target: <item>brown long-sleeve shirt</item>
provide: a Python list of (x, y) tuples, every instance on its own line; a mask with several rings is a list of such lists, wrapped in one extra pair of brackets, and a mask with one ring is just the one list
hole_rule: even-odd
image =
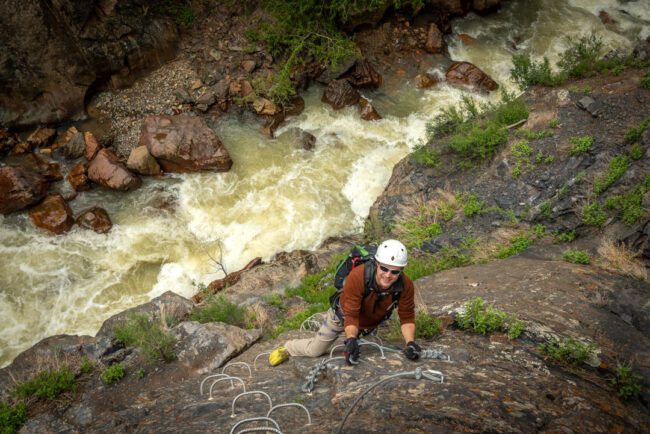
[[(364, 300), (364, 278), (365, 264), (353, 269), (347, 277), (340, 298), (340, 302), (344, 315), (344, 326), (353, 325), (360, 329), (368, 329), (376, 327), (387, 314), (388, 308), (392, 303), (392, 292), (378, 303), (374, 313), (373, 310), (377, 293), (371, 292)], [(414, 285), (409, 277), (403, 274), (404, 286), (398, 302), (397, 310), (400, 320), (400, 324), (415, 323)], [(373, 285), (376, 290), (376, 282), (373, 276)]]

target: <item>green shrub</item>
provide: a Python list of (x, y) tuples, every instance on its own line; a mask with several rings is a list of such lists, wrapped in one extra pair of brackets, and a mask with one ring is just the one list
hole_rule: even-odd
[(472, 122), (465, 131), (451, 136), (448, 140), (447, 146), (454, 152), (459, 154), (463, 157), (480, 161), (493, 154), (499, 145), (504, 145), (507, 141), (507, 134), (505, 129), (499, 124), (492, 122)]
[(117, 363), (106, 369), (101, 375), (102, 380), (107, 384), (113, 384), (119, 382), (125, 375), (125, 366), (121, 363)]
[(188, 28), (192, 25), (194, 18), (194, 13), (192, 9), (182, 1), (176, 0), (165, 0), (160, 6), (164, 12), (173, 19), (175, 23), (184, 27)]
[(577, 153), (584, 153), (588, 152), (592, 145), (594, 140), (591, 136), (585, 136), (580, 138), (575, 137), (571, 137), (570, 142), (571, 144), (570, 155), (573, 155)]
[(606, 207), (611, 210), (614, 209), (618, 210), (622, 212), (622, 221), (628, 226), (632, 226), (640, 217), (644, 215), (644, 209), (642, 205), (643, 197), (649, 188), (642, 184), (636, 184), (630, 191), (623, 195), (608, 197), (606, 203)]
[(516, 320), (516, 314), (509, 315), (502, 311), (493, 308), (492, 305), (485, 306), (483, 300), (479, 297), (472, 300), (468, 300), (465, 305), (465, 312), (457, 317), (457, 321), (460, 327), (464, 329), (470, 329), (476, 333), (480, 333), (484, 335), (492, 331), (508, 331), (509, 338), (516, 339), (524, 329), (524, 323)]
[(575, 229), (573, 229), (573, 230), (561, 233), (560, 232), (556, 230), (554, 234), (556, 243), (557, 242), (571, 242), (575, 239), (576, 235)]
[(595, 74), (595, 65), (602, 47), (602, 40), (593, 33), (589, 36), (583, 36), (576, 43), (569, 38), (569, 48), (563, 52), (558, 63), (558, 67), (568, 76), (574, 78), (580, 78), (589, 75)]
[(585, 251), (577, 249), (570, 249), (563, 252), (563, 257), (565, 261), (570, 262), (576, 264), (582, 264), (587, 265), (591, 262), (591, 257), (589, 253)]
[(90, 373), (93, 369), (94, 365), (93, 364), (88, 358), (87, 356), (83, 356), (82, 363), (80, 367), (81, 372), (86, 373)]
[(636, 128), (634, 127), (627, 130), (624, 137), (627, 142), (638, 142), (643, 132), (647, 126), (650, 122), (650, 117), (646, 117)]
[(144, 369), (143, 368), (139, 368), (139, 370), (137, 372), (138, 379), (143, 379), (145, 377), (146, 373)]
[(415, 338), (418, 339), (430, 339), (439, 336), (442, 332), (442, 327), (439, 318), (432, 317), (421, 311), (416, 315), (415, 325), (416, 323)]
[(422, 165), (428, 167), (436, 167), (441, 164), (440, 159), (440, 153), (434, 150), (427, 149), (425, 145), (418, 145), (415, 149), (410, 156), (413, 160)]
[(463, 204), (463, 212), (466, 217), (471, 217), (475, 215), (479, 215), (483, 213), (483, 208), (485, 204), (485, 201), (478, 201), (478, 194), (473, 194), (465, 193), (463, 196), (457, 195), (457, 200)]
[(11, 394), (21, 399), (31, 396), (35, 396), (39, 398), (46, 398), (53, 399), (60, 395), (61, 393), (75, 389), (75, 377), (73, 373), (69, 371), (66, 366), (62, 366), (58, 371), (50, 369), (50, 370), (39, 372), (33, 379), (26, 382), (17, 384)]
[(559, 121), (559, 119), (558, 118), (554, 118), (549, 121), (549, 127), (554, 129), (557, 128)]
[(258, 31), (250, 28), (245, 30), (245, 35), (248, 40), (254, 42), (259, 41), (261, 37)]
[(534, 225), (531, 229), (531, 234), (532, 234), (538, 238), (542, 238), (546, 236), (545, 229), (546, 231), (546, 226), (541, 224), (536, 224), (538, 225)]
[(1, 402), (0, 403), (0, 433), (5, 434), (12, 434), (18, 431), (18, 430), (27, 420), (27, 411), (25, 403), (19, 403), (15, 406)]
[(114, 326), (113, 333), (117, 339), (125, 345), (139, 347), (143, 356), (149, 363), (153, 363), (158, 360), (168, 362), (177, 358), (174, 349), (176, 341), (175, 337), (170, 333), (162, 329), (160, 322), (150, 319), (148, 315), (139, 313), (131, 312), (123, 325)]
[(644, 148), (636, 142), (632, 147), (630, 151), (630, 155), (633, 160), (638, 160), (642, 158), (644, 153)]
[(616, 373), (616, 378), (611, 381), (612, 386), (616, 392), (618, 397), (625, 400), (633, 399), (637, 398), (642, 389), (640, 382), (643, 377), (633, 372), (630, 367), (618, 366)]
[(468, 256), (453, 248), (444, 247), (437, 254), (427, 258), (410, 257), (407, 265), (404, 271), (413, 281), (423, 276), (427, 276), (445, 270), (464, 266), (470, 263)]
[(539, 344), (538, 348), (542, 354), (546, 354), (552, 361), (578, 366), (582, 364), (594, 353), (595, 349), (594, 344), (585, 345), (570, 337), (570, 338), (560, 343), (556, 340), (548, 343), (543, 343)]
[(607, 215), (604, 211), (601, 205), (596, 202), (592, 202), (592, 203), (585, 205), (582, 210), (582, 217), (581, 221), (586, 224), (595, 226), (602, 227), (607, 220)]
[(271, 305), (274, 306), (278, 307), (282, 309), (286, 309), (286, 305), (283, 302), (281, 298), (278, 294), (274, 294), (266, 298), (266, 302)]
[(555, 156), (553, 155), (549, 155), (544, 159), (544, 163), (547, 164), (551, 164), (554, 160)]
[(617, 156), (610, 161), (608, 171), (605, 178), (597, 178), (594, 180), (593, 191), (594, 195), (598, 196), (617, 180), (627, 171), (629, 159), (627, 156)]
[(543, 216), (549, 217), (551, 214), (552, 210), (551, 205), (551, 201), (549, 200), (547, 200), (541, 204), (540, 209), (541, 214), (545, 215)]
[(553, 86), (563, 81), (563, 80), (552, 73), (549, 61), (545, 56), (541, 62), (534, 62), (530, 56), (523, 54), (512, 56), (513, 67), (510, 72), (510, 76), (517, 84), (522, 91), (530, 86), (538, 84), (546, 86)]
[(402, 236), (407, 246), (420, 248), (424, 242), (429, 240), (441, 234), (442, 230), (439, 223), (434, 223), (428, 224), (420, 218), (415, 217), (402, 224), (406, 231)]
[(519, 253), (524, 250), (533, 243), (533, 239), (524, 233), (521, 233), (515, 237), (511, 238), (510, 245), (506, 247), (502, 247), (498, 248), (496, 253), (494, 254), (494, 258), (499, 259), (504, 259), (513, 255)]
[(520, 99), (515, 99), (509, 95), (504, 96), (505, 101), (497, 107), (494, 116), (497, 122), (505, 126), (511, 125), (528, 118), (529, 112), (524, 101)]
[(650, 89), (650, 68), (648, 68), (648, 69), (644, 75), (640, 80), (641, 87), (645, 88), (646, 89)]
[(222, 322), (240, 327), (244, 327), (246, 322), (246, 309), (228, 300), (223, 294), (217, 297), (211, 296), (204, 304), (204, 305), (190, 314), (190, 320), (202, 323), (213, 322)]
[(532, 151), (527, 140), (522, 140), (511, 146), (510, 152), (513, 157), (515, 157), (515, 164), (512, 170), (512, 176), (516, 179), (521, 173), (523, 164), (526, 164), (526, 167), (530, 167), (531, 165), (529, 157), (531, 155)]

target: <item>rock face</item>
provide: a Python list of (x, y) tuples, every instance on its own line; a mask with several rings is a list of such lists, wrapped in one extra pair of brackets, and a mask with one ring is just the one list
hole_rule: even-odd
[(449, 84), (456, 85), (465, 86), (482, 93), (487, 93), (498, 88), (497, 83), (477, 67), (468, 62), (454, 62), (446, 72), (446, 79)]
[(160, 65), (174, 54), (178, 33), (170, 18), (162, 15), (156, 2), (146, 1), (121, 0), (98, 2), (63, 1), (48, 3), (32, 0), (23, 1), (9, 0), (0, 4), (0, 24), (3, 30), (0, 37), (0, 46), (5, 47), (0, 54), (0, 123), (8, 127), (24, 127), (40, 123), (53, 123), (84, 115), (84, 98), (89, 88), (102, 85), (118, 87), (130, 84), (139, 73)]
[(376, 111), (369, 101), (364, 98), (360, 98), (358, 105), (359, 109), (359, 113), (362, 119), (369, 121), (383, 119)]
[(68, 174), (67, 178), (70, 184), (74, 190), (78, 192), (85, 191), (91, 188), (90, 182), (87, 176), (87, 169), (82, 163), (73, 167)]
[(330, 104), (335, 109), (340, 109), (346, 106), (355, 105), (359, 101), (360, 95), (350, 84), (347, 80), (342, 79), (340, 80), (332, 80), (325, 89), (321, 101)]
[(74, 223), (74, 219), (70, 208), (64, 200), (60, 193), (51, 193), (39, 204), (29, 210), (28, 214), (36, 226), (43, 228), (55, 234), (61, 234), (70, 230)]
[(84, 212), (76, 218), (76, 223), (83, 228), (90, 229), (100, 234), (108, 232), (112, 227), (112, 223), (106, 210), (100, 207), (92, 207)]
[(35, 172), (27, 170), (21, 167), (11, 166), (0, 167), (0, 213), (5, 215), (25, 208), (41, 200), (45, 195), (49, 186), (44, 177)]
[(158, 163), (149, 152), (145, 146), (139, 146), (134, 148), (129, 157), (127, 163), (127, 167), (131, 170), (142, 175), (159, 176), (163, 173)]
[(123, 165), (112, 151), (104, 148), (99, 151), (94, 159), (89, 165), (87, 175), (89, 179), (104, 187), (124, 191), (128, 191), (138, 188), (142, 182), (141, 178), (131, 172)]
[(228, 171), (232, 165), (232, 161), (227, 151), (213, 130), (209, 128), (203, 118), (184, 116), (149, 116), (145, 121), (139, 144), (147, 147), (150, 154), (155, 157), (165, 172), (197, 172), (203, 170)]

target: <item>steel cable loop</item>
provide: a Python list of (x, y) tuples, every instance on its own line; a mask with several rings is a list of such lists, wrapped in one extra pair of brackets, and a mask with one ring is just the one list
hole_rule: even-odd
[(436, 359), (451, 361), (450, 356), (438, 350), (430, 350), (424, 349), (426, 350), (422, 350), (422, 352), (420, 356), (421, 358)]
[(252, 372), (249, 364), (245, 362), (233, 362), (225, 365), (222, 369), (222, 373), (224, 373), (227, 367), (228, 368), (230, 366), (246, 366), (248, 369), (249, 373), (249, 377), (252, 377)]
[(298, 403), (288, 403), (284, 404), (279, 404), (272, 407), (269, 411), (266, 416), (269, 417), (272, 412), (279, 408), (288, 407), (298, 407), (303, 409), (306, 411), (308, 418), (308, 424), (306, 425), (311, 425), (312, 422), (309, 410), (303, 405)]
[(221, 378), (212, 383), (209, 390), (209, 400), (212, 400), (213, 398), (212, 394), (212, 390), (215, 384), (221, 381), (228, 380), (238, 380), (242, 385), (244, 391), (246, 391), (245, 383), (244, 382), (241, 378), (237, 377), (228, 377), (224, 378)]
[(270, 427), (252, 427), (254, 428), (249, 428), (239, 431), (234, 434), (240, 434), (252, 432), (272, 432), (276, 433), (283, 434), (282, 431), (278, 430), (278, 429)]
[[(424, 371), (428, 374), (424, 374), (421, 367), (417, 367), (415, 371), (411, 371), (393, 374), (380, 380), (372, 385), (359, 396), (348, 410), (340, 424), (337, 430), (337, 434), (341, 433), (345, 422), (358, 402), (369, 392), (380, 384), (398, 377), (414, 375), (415, 379), (421, 379), (423, 376), (430, 380), (443, 382), (444, 378), (443, 374), (437, 371), (429, 370)], [(435, 378), (434, 375), (438, 375), (439, 374), (441, 378)]]
[(273, 352), (271, 351), (267, 351), (269, 352), (263, 352), (257, 355), (254, 360), (253, 368), (256, 369), (256, 362), (258, 358), (264, 355), (269, 355)]
[(273, 423), (279, 432), (279, 424), (273, 419), (269, 417), (259, 416), (260, 417), (255, 417), (243, 419), (237, 422), (231, 429), (230, 434), (233, 434), (236, 428), (240, 425), (251, 422), (265, 420), (263, 421), (269, 422), (269, 421)]
[[(302, 331), (310, 330), (315, 331), (319, 330), (322, 325), (322, 323), (318, 320), (314, 318), (314, 317), (318, 315), (322, 317), (322, 313), (318, 312), (305, 319), (301, 324), (300, 329)], [(309, 329), (305, 328), (305, 324), (309, 324)], [(316, 329), (312, 328), (313, 324), (318, 326)]]
[(235, 417), (235, 405), (237, 400), (241, 397), (246, 396), (244, 395), (259, 394), (263, 395), (268, 399), (271, 410), (273, 407), (272, 401), (271, 398), (266, 392), (257, 390), (256, 391), (252, 391), (246, 392), (241, 393), (234, 398), (232, 402), (232, 412), (231, 417)]
[[(211, 374), (204, 378), (200, 385), (200, 395), (204, 394), (203, 393), (203, 386), (206, 381), (211, 378), (225, 377), (230, 378), (230, 376), (226, 374)], [(231, 379), (231, 387), (234, 387), (234, 383)]]
[[(321, 372), (327, 370), (327, 364), (332, 361), (335, 360), (345, 359), (345, 356), (339, 356), (335, 357), (331, 357), (323, 360), (317, 363), (309, 372), (306, 377), (306, 382), (301, 386), (301, 390), (305, 393), (310, 393), (314, 388), (319, 376)], [(370, 363), (362, 359), (359, 359), (359, 362)]]

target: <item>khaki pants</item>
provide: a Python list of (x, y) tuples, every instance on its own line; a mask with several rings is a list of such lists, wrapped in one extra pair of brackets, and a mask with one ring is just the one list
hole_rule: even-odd
[(330, 308), (327, 312), (325, 320), (323, 324), (315, 336), (311, 338), (290, 340), (286, 342), (284, 346), (291, 356), (298, 356), (317, 357), (327, 352), (331, 345), (337, 338), (340, 333), (344, 331), (344, 327), (332, 309)]

